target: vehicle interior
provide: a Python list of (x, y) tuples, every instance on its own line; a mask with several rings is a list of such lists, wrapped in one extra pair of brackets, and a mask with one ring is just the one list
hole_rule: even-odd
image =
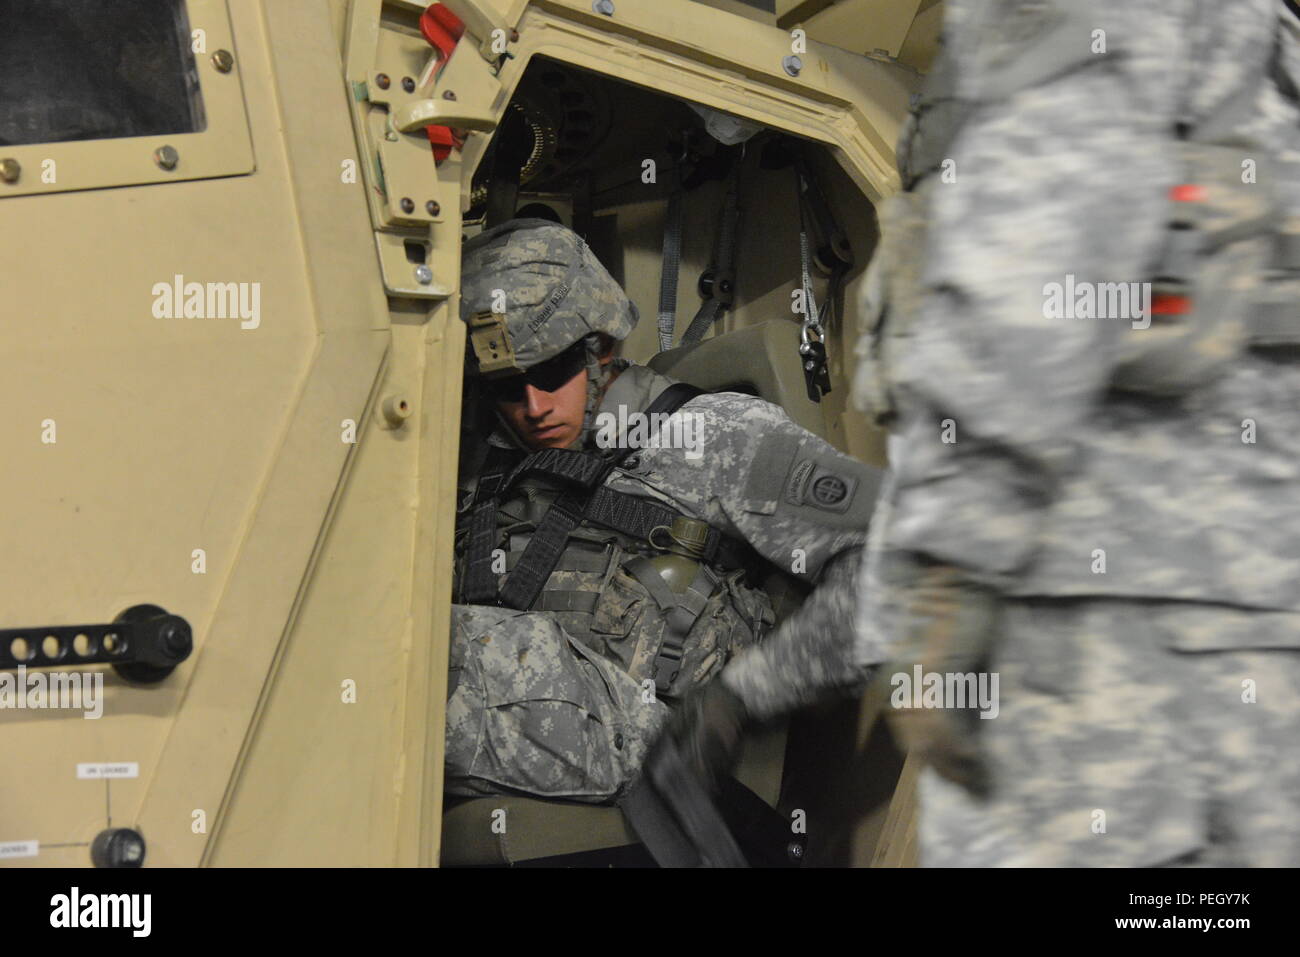
[[(475, 170), (465, 236), (516, 216), (535, 216), (563, 223), (579, 232), (637, 305), (642, 319), (618, 354), (708, 391), (739, 391), (777, 404), (802, 426), (869, 464), (884, 465), (882, 436), (847, 400), (854, 363), (854, 301), (877, 237), (874, 208), (826, 146), (539, 55), (528, 64), (503, 121)], [(751, 863), (772, 866), (832, 866), (908, 863), (910, 776), (882, 721), (874, 694), (809, 710), (749, 736), (735, 777), (766, 805), (734, 824)], [(444, 866), (540, 865), (599, 866), (652, 864), (618, 808), (503, 796), (445, 801), (441, 861)], [(828, 351), (829, 392), (811, 399), (800, 354), (801, 227), (806, 230), (809, 273)], [(663, 350), (657, 326), (665, 253), (680, 244), (673, 344)], [(772, 567), (764, 583), (781, 620), (797, 608), (808, 588)], [(471, 378), (465, 379), (462, 462), (483, 436), (481, 409)], [(727, 304), (702, 340), (682, 345), (683, 334), (715, 294)], [(490, 824), (502, 808), (512, 822), (508, 834)], [(672, 228), (675, 203), (680, 205), (680, 228)]]
[[(477, 400), (465, 377), (459, 263), (463, 237), (519, 214), (552, 217), (577, 229), (638, 306), (642, 319), (621, 354), (704, 389), (742, 391), (780, 405), (796, 422), (868, 464), (883, 465), (883, 437), (847, 400), (857, 365), (855, 307), (876, 239), (875, 206), (899, 188), (894, 145), (933, 48), (942, 5), (935, 0), (584, 0), (158, 0), (133, 14), (83, 0), (10, 0), (0, 53), (0, 236), (13, 237), (6, 276), (5, 475), (8, 592), (0, 639), (0, 678), (26, 674), (41, 706), (0, 707), (0, 757), (22, 777), (0, 797), (0, 865), (18, 867), (395, 866), (649, 863), (617, 809), (515, 799), (444, 803), (445, 733), (459, 453), (472, 448)], [(752, 735), (737, 775), (757, 801), (733, 830), (751, 835), (750, 862), (777, 867), (910, 862), (910, 769), (887, 737), (869, 691), (866, 700), (833, 702)], [(810, 399), (800, 355), (805, 258), (827, 354), (825, 393)], [(680, 243), (672, 340), (661, 343), (658, 326), (666, 233)], [(95, 703), (51, 702), (35, 682), (48, 676), (96, 691)], [(774, 573), (763, 584), (784, 616), (807, 590)], [(484, 824), (504, 800), (513, 816), (508, 838)]]

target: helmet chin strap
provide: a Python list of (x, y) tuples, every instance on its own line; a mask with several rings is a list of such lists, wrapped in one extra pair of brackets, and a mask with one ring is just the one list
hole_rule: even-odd
[(597, 410), (612, 374), (610, 363), (602, 364), (599, 360), (599, 339), (595, 336), (589, 336), (584, 340), (587, 352), (587, 360), (586, 367), (588, 379), (587, 392), (587, 399), (582, 427), (577, 447), (583, 449), (591, 448), (594, 442), (593, 435)]

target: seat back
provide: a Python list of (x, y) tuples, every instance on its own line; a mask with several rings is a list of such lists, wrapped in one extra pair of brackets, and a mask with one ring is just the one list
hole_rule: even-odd
[(825, 438), (825, 422), (820, 404), (808, 398), (800, 355), (800, 328), (797, 323), (780, 319), (766, 321), (722, 334), (694, 345), (676, 348), (657, 354), (646, 364), (655, 371), (711, 392), (734, 391), (753, 395), (782, 407), (794, 422), (816, 435)]

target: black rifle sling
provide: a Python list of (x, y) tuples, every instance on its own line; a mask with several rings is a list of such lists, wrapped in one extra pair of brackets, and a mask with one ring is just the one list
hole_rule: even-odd
[[(577, 485), (557, 498), (538, 525), (515, 567), (502, 585), (498, 601), (503, 607), (530, 609), (541, 592), (565, 547), (569, 533), (581, 523), (588, 505), (608, 474), (635, 449), (623, 447), (609, 456), (556, 449), (547, 449), (533, 455), (516, 469), (511, 481), (526, 471), (550, 475)], [(672, 412), (704, 391), (684, 383), (674, 383), (664, 390), (645, 411), (646, 416)]]

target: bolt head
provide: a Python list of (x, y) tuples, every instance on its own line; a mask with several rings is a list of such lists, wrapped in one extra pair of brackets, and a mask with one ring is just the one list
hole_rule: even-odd
[(801, 58), (795, 55), (788, 55), (782, 59), (782, 65), (785, 71), (791, 76), (798, 76), (802, 68), (802, 63)]
[(594, 0), (592, 5), (593, 11), (608, 16), (612, 16), (615, 11), (615, 6), (613, 0)]
[(142, 866), (145, 855), (145, 842), (141, 833), (129, 828), (111, 828), (100, 832), (95, 838), (91, 846), (92, 863), (98, 868), (133, 868)]
[(12, 158), (4, 158), (0, 163), (0, 179), (7, 183), (13, 183), (17, 181), (21, 174), (21, 164), (16, 160)]
[(187, 655), (192, 646), (192, 637), (188, 624), (178, 621), (172, 621), (163, 625), (160, 631), (161, 643), (168, 653), (177, 657)]
[(154, 155), (155, 161), (160, 168), (167, 170), (171, 170), (175, 169), (179, 161), (179, 155), (177, 151), (169, 145), (164, 145), (155, 150)]
[(226, 73), (230, 72), (233, 67), (234, 62), (233, 55), (227, 50), (222, 49), (217, 51), (213, 54), (211, 59), (214, 66), (219, 72)]
[(415, 267), (414, 274), (417, 282), (423, 285), (428, 285), (432, 283), (433, 277), (433, 273), (430, 267), (424, 264), (420, 264)]

